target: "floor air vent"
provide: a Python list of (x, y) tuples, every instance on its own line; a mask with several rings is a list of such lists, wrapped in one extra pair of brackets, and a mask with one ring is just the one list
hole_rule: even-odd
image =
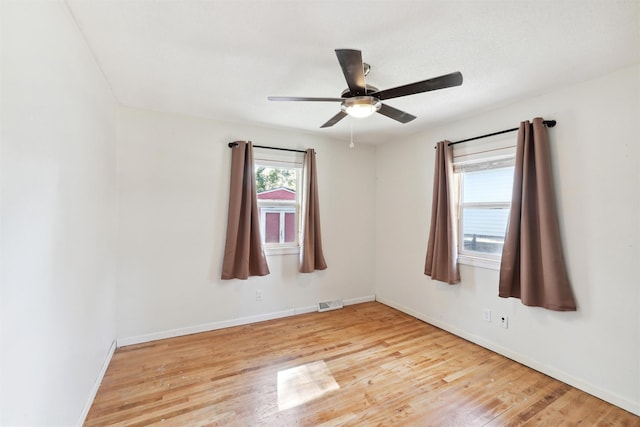
[(335, 300), (333, 301), (329, 301), (319, 302), (318, 305), (318, 311), (321, 312), (343, 308), (343, 304), (341, 300)]

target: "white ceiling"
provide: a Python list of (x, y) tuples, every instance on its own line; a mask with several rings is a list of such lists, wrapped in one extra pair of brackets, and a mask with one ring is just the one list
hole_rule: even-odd
[[(400, 135), (407, 135), (432, 126), (581, 81), (640, 62), (639, 1), (564, 1), (397, 1), (274, 1), (234, 1), (66, 0), (119, 102), (127, 106), (314, 132), (348, 140), (352, 121), (357, 141), (375, 143)], [(460, 70), (465, 78), (462, 86), (389, 100), (385, 103), (419, 117), (404, 125), (378, 114), (364, 119), (346, 118), (329, 130), (318, 127), (340, 110), (338, 103), (267, 102), (268, 95), (338, 97), (346, 85), (334, 52), (336, 48), (361, 49), (364, 61), (373, 67), (366, 81), (382, 90)]]

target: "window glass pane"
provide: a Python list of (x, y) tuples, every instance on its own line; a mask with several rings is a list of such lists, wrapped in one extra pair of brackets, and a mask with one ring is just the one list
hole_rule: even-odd
[(504, 241), (510, 208), (464, 208), (462, 213), (463, 219), (462, 223), (463, 245), (463, 250), (495, 254), (501, 254)]
[(290, 242), (296, 242), (296, 230), (295, 213), (291, 212), (285, 212), (285, 224), (284, 241), (285, 243)]
[(265, 243), (278, 243), (280, 240), (280, 212), (266, 212), (265, 217)]
[(255, 167), (256, 185), (256, 190), (258, 194), (271, 190), (282, 189), (287, 189), (293, 192), (294, 195), (293, 200), (295, 200), (295, 196), (297, 176), (295, 168), (285, 168), (271, 167), (256, 165)]
[(464, 186), (463, 203), (489, 202), (509, 202), (511, 198), (514, 169), (512, 166), (502, 168), (471, 172), (464, 173)]

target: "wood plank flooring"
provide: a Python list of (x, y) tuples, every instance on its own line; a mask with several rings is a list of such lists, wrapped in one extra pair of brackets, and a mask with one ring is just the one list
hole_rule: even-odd
[(115, 353), (86, 421), (86, 426), (384, 426), (640, 426), (639, 417), (499, 355), (379, 303), (374, 302), (348, 306), (341, 310), (309, 314), (119, 348)]

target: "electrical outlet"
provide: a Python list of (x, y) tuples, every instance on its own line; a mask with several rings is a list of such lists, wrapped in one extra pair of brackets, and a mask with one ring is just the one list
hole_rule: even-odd
[(487, 322), (491, 322), (491, 310), (486, 308), (484, 308), (482, 314), (483, 320)]
[(508, 329), (508, 317), (503, 315), (502, 314), (499, 318), (499, 323), (500, 327), (505, 328), (503, 329)]
[(256, 290), (256, 301), (262, 301), (263, 299), (263, 291), (261, 290)]

